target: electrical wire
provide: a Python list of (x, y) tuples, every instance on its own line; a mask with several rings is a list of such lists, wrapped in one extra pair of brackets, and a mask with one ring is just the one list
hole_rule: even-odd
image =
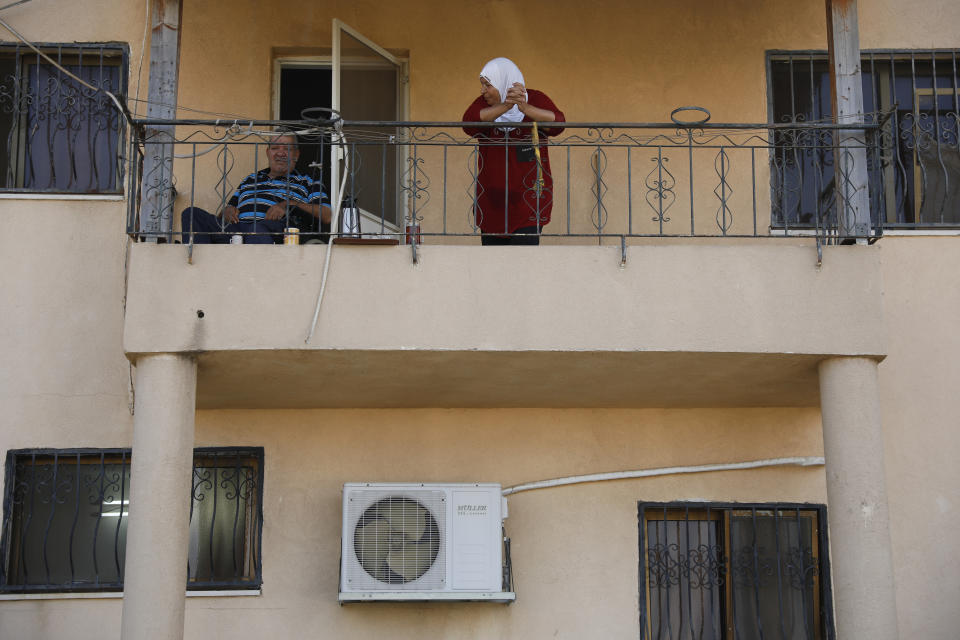
[(730, 463), (721, 463), (693, 466), (670, 467), (641, 470), (613, 472), (575, 476), (571, 476), (516, 485), (502, 489), (502, 495), (507, 496), (518, 492), (584, 483), (694, 473), (750, 469), (757, 468), (780, 466), (823, 466), (826, 458), (822, 457), (795, 457), (768, 459)]
[(31, 0), (18, 0), (18, 1), (10, 3), (4, 6), (0, 7), (0, 11), (29, 2)]
[(202, 151), (186, 154), (174, 154), (174, 158), (179, 159), (189, 159), (203, 156), (217, 148), (224, 145), (226, 143), (213, 143), (206, 149)]
[(141, 44), (139, 57), (136, 90), (134, 101), (139, 102), (139, 97), (140, 93), (144, 55), (146, 44), (147, 36), (151, 22), (151, 6), (152, 0), (146, 0), (145, 10), (144, 27)]
[(141, 103), (149, 103), (175, 109), (179, 111), (190, 111), (188, 112), (212, 116), (225, 119), (234, 120), (242, 122), (256, 119), (246, 115), (218, 112), (199, 109), (185, 106), (179, 104), (175, 104), (146, 100), (132, 97), (131, 101)]

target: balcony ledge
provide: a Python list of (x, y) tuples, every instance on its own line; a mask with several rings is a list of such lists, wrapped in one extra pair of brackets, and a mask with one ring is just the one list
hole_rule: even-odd
[(876, 246), (825, 247), (823, 267), (818, 268), (812, 239), (664, 242), (627, 247), (627, 264), (621, 268), (619, 247), (561, 246), (521, 247), (423, 246), (415, 265), (408, 247), (336, 247), (333, 254), (325, 298), (313, 338), (307, 343), (327, 248), (323, 246), (195, 246), (191, 265), (185, 246), (137, 244), (131, 250), (124, 342), (130, 359), (153, 353), (194, 353), (199, 360), (198, 406), (202, 408), (413, 407), (469, 407), (810, 406), (818, 404), (817, 362), (839, 354), (883, 358), (879, 256)]

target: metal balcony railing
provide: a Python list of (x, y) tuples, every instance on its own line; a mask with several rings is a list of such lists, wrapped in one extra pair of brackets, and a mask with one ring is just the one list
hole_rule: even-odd
[[(502, 178), (527, 204), (531, 225), (550, 219), (539, 231), (543, 243), (622, 243), (633, 237), (768, 237), (809, 233), (824, 244), (856, 240), (873, 241), (880, 235), (891, 189), (885, 183), (891, 136), (886, 123), (843, 125), (815, 123), (763, 124), (712, 124), (708, 117), (687, 123), (678, 118), (670, 123), (563, 123), (560, 134), (547, 139), (540, 128), (543, 157)], [(343, 207), (335, 213), (333, 235), (412, 243), (476, 243), (482, 218), (489, 216), (486, 233), (506, 234), (511, 199), (484, 212), (483, 153), (502, 153), (504, 158), (529, 145), (530, 123), (519, 123), (512, 136), (495, 142), (467, 135), (458, 122), (259, 121), (226, 123), (206, 120), (142, 121), (145, 127), (131, 135), (130, 203), (127, 232), (140, 239), (192, 243), (196, 235), (180, 224), (182, 210), (195, 206), (214, 214), (228, 204), (239, 183), (251, 173), (266, 166), (266, 149), (278, 126), (299, 132), (299, 171), (322, 183), (330, 201)], [(301, 241), (327, 241), (331, 229), (291, 209), (283, 226), (299, 228)], [(498, 123), (475, 123), (480, 131), (502, 126)], [(220, 227), (221, 241), (234, 233)]]

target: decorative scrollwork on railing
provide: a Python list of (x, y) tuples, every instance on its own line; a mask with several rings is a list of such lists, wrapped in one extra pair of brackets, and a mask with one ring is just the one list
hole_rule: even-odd
[(955, 112), (948, 112), (940, 115), (939, 129), (942, 142), (947, 146), (956, 149), (960, 146), (960, 115)]
[(224, 490), (224, 498), (231, 501), (235, 500), (244, 501), (248, 500), (257, 488), (257, 484), (251, 470), (243, 467), (224, 468), (220, 474), (220, 488)]
[(54, 485), (56, 473), (56, 465), (52, 464), (44, 464), (42, 465), (37, 465), (34, 469), (33, 487), (34, 499), (39, 500), (40, 504), (49, 504), (53, 501)]
[(700, 545), (688, 551), (686, 567), (691, 588), (698, 589), (710, 589), (724, 584), (726, 570), (724, 565), (721, 546), (717, 545)]
[(699, 545), (682, 552), (678, 544), (653, 544), (648, 547), (647, 556), (647, 571), (650, 589), (668, 589), (682, 585), (693, 589), (710, 589), (724, 585), (726, 569), (721, 547), (717, 545)]
[(593, 144), (610, 143), (614, 138), (614, 132), (612, 128), (608, 127), (592, 127), (587, 129), (587, 133), (586, 138), (592, 142), (589, 143)]
[[(840, 236), (859, 236), (857, 225), (864, 217), (863, 212), (859, 211), (859, 204), (866, 204), (866, 198), (859, 198), (860, 194), (868, 189), (867, 181), (860, 183), (856, 180), (855, 173), (857, 161), (854, 157), (854, 148), (843, 146), (845, 141), (841, 140), (841, 145), (836, 152), (839, 156), (837, 163), (839, 169), (838, 174), (836, 194), (838, 209), (838, 232)], [(869, 216), (864, 219), (869, 220)]]
[(196, 502), (202, 502), (207, 498), (207, 493), (213, 490), (215, 486), (215, 475), (216, 469), (209, 467), (194, 467), (193, 472), (193, 481), (191, 493), (192, 500)]
[(219, 170), (217, 180), (213, 187), (213, 191), (217, 195), (218, 201), (217, 211), (221, 210), (226, 204), (236, 187), (230, 179), (235, 163), (235, 157), (228, 144), (218, 145), (216, 160)]
[(607, 154), (601, 147), (597, 147), (590, 159), (590, 165), (593, 176), (591, 191), (594, 197), (594, 203), (591, 215), (591, 223), (598, 232), (602, 233), (607, 223), (608, 217), (608, 212), (604, 201), (604, 197), (609, 189), (604, 179), (604, 175), (607, 165)]
[(406, 159), (406, 165), (400, 178), (401, 191), (406, 197), (409, 205), (406, 217), (408, 225), (417, 225), (424, 217), (420, 214), (430, 201), (430, 179), (423, 169), (425, 162), (424, 158), (418, 155), (418, 147), (415, 143)]
[(398, 141), (405, 144), (417, 143), (418, 144), (447, 144), (452, 145), (469, 144), (472, 139), (455, 136), (448, 131), (417, 126), (405, 129), (401, 134)]
[(169, 228), (169, 222), (172, 218), (173, 196), (173, 148), (172, 139), (167, 132), (158, 132), (159, 141), (146, 147), (153, 153), (145, 154), (143, 179), (141, 184), (142, 194), (141, 223), (144, 231), (159, 232)]
[(645, 199), (655, 214), (651, 221), (661, 223), (670, 222), (670, 217), (666, 215), (676, 200), (674, 189), (676, 182), (674, 175), (670, 172), (666, 165), (670, 158), (663, 157), (662, 149), (658, 149), (658, 154), (649, 159), (655, 164), (646, 177), (644, 183), (647, 188)]
[(772, 584), (800, 591), (810, 590), (814, 585), (815, 579), (819, 574), (819, 561), (808, 547), (792, 546), (782, 549), (779, 554), (773, 553), (761, 546), (755, 548), (750, 544), (736, 551), (733, 556), (730, 569), (735, 585), (738, 589), (758, 590)]
[(548, 210), (552, 208), (553, 197), (552, 178), (544, 167), (539, 170), (536, 162), (522, 178), (521, 183), (523, 187), (523, 200), (530, 211), (529, 221), (531, 225), (537, 225), (541, 226)]
[(25, 463), (18, 463), (15, 468), (14, 479), (11, 495), (12, 506), (24, 505), (32, 485), (28, 477), (28, 470), (32, 466)]
[(650, 588), (661, 589), (679, 585), (681, 578), (679, 546), (675, 544), (650, 544), (647, 550), (647, 569)]
[(479, 180), (479, 174), (482, 167), (483, 158), (478, 145), (474, 145), (467, 159), (467, 168), (470, 179), (470, 185), (466, 190), (471, 202), (468, 214), (468, 218), (471, 226), (474, 232), (478, 232), (483, 220), (483, 214), (479, 202), (484, 191), (482, 184)]
[(782, 562), (786, 570), (789, 587), (799, 591), (812, 589), (816, 578), (819, 574), (819, 561), (812, 553), (810, 548), (795, 546), (788, 549), (784, 555)]
[(719, 180), (718, 184), (713, 190), (714, 195), (716, 196), (720, 203), (715, 216), (718, 227), (722, 234), (726, 235), (733, 223), (733, 213), (728, 204), (733, 191), (732, 186), (728, 181), (728, 177), (730, 170), (730, 160), (725, 147), (721, 147), (715, 158), (714, 167)]

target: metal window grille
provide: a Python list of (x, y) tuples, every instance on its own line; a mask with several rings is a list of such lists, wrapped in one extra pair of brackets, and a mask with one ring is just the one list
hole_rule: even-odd
[[(867, 154), (873, 224), (889, 228), (960, 228), (960, 104), (960, 72), (957, 67), (960, 50), (875, 50), (862, 52), (862, 82), (866, 122), (883, 124), (883, 142)], [(829, 217), (836, 195), (833, 151), (826, 147), (803, 149), (782, 142), (773, 154), (774, 194), (774, 226), (810, 226)], [(825, 52), (769, 52), (768, 63), (770, 119), (775, 122), (806, 123), (831, 120), (832, 110), (828, 60)]]
[[(131, 450), (125, 449), (39, 450), (14, 450), (7, 453), (2, 538), (0, 545), (0, 592), (25, 592), (122, 591), (129, 504)], [(195, 448), (190, 501), (190, 540), (188, 558), (188, 589), (257, 588), (261, 582), (260, 544), (262, 519), (263, 452), (262, 448)]]
[(826, 535), (826, 515), (824, 506), (791, 504), (639, 503), (641, 639), (648, 640), (703, 640), (776, 638), (782, 640), (834, 639)]
[[(23, 44), (0, 44), (0, 141), (6, 146), (0, 156), (0, 190), (65, 193), (120, 193), (122, 189), (124, 136), (124, 121), (111, 99), (102, 91), (91, 90)], [(128, 77), (126, 46), (101, 44), (45, 44), (38, 47), (59, 65), (91, 86), (123, 96)]]

